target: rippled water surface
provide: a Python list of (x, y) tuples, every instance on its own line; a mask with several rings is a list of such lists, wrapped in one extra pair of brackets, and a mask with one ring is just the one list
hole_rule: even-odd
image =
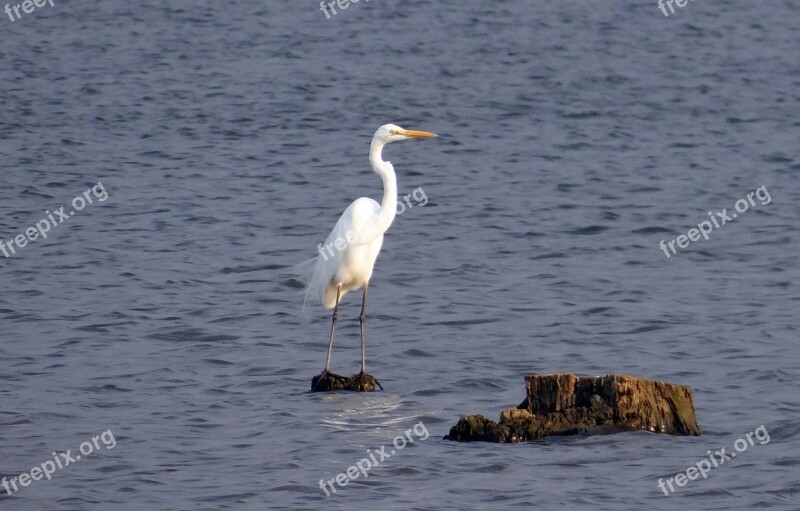
[[(376, 0), (354, 4), (327, 20), (316, 1), (140, 2), (56, 2), (1, 22), (0, 239), (8, 242), (63, 205), (72, 216), (7, 258), (0, 255), (0, 475), (10, 480), (110, 429), (116, 442), (12, 494), (0, 494), (0, 510), (93, 510), (544, 509), (797, 509), (800, 492), (798, 302), (800, 8), (796, 2), (692, 2), (665, 18), (655, 2), (421, 1)], [(392, 144), (385, 152), (397, 171), (401, 195), (420, 188), (426, 196), (396, 218), (377, 263), (368, 306), (368, 367), (386, 389), (375, 394), (310, 394), (308, 384), (324, 363), (329, 316), (320, 306), (306, 309), (288, 267), (312, 256), (350, 200), (383, 192), (365, 157), (373, 131), (386, 122), (439, 132), (439, 139)], [(566, 437), (519, 445), (457, 444), (440, 439), (463, 413), (492, 416), (522, 400), (524, 374), (563, 371), (589, 374), (628, 373), (692, 386), (702, 437), (682, 438), (645, 433)], [(666, 497), (656, 484), (763, 426), (771, 437)], [(328, 498), (319, 487), (421, 421), (429, 433)], [(733, 220), (667, 258), (658, 243), (671, 241), (761, 187), (770, 194)], [(333, 370), (346, 375), (359, 369), (358, 293), (343, 300)], [(76, 212), (71, 200), (99, 183), (109, 196)]]

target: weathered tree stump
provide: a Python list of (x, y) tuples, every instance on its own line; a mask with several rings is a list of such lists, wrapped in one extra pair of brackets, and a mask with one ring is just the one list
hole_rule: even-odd
[(382, 386), (373, 376), (366, 373), (360, 373), (345, 377), (329, 372), (324, 371), (312, 379), (311, 388), (312, 392), (324, 392), (346, 390), (360, 392), (374, 392), (377, 387), (383, 390)]
[(580, 377), (573, 374), (526, 375), (527, 398), (516, 408), (503, 411), (499, 423), (477, 415), (462, 417), (445, 438), (456, 441), (518, 442), (532, 440), (551, 435), (565, 435), (591, 431), (607, 433), (637, 430), (645, 430), (676, 435), (696, 436), (700, 434), (692, 399), (692, 390), (688, 387), (625, 375), (611, 375), (600, 377)]

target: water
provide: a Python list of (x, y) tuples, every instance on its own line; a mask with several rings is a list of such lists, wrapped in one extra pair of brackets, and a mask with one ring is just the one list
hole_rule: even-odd
[[(511, 505), (547, 509), (797, 509), (800, 366), (797, 348), (798, 128), (798, 6), (796, 2), (691, 2), (666, 19), (654, 2), (363, 1), (327, 20), (316, 2), (126, 2), (111, 0), (49, 4), (2, 25), (0, 239), (7, 241), (100, 182), (108, 193), (8, 258), (0, 256), (0, 382), (0, 473), (10, 479), (109, 430), (117, 445), (98, 444), (91, 455), (0, 500), (0, 510), (494, 509)], [(368, 307), (368, 367), (387, 390), (373, 394), (311, 395), (308, 384), (324, 363), (329, 316), (320, 306), (303, 312), (297, 286), (282, 270), (313, 255), (342, 210), (357, 196), (381, 197), (380, 183), (365, 160), (371, 135), (384, 122), (441, 133), (439, 139), (392, 144), (385, 153), (397, 169), (401, 195), (421, 187), (429, 201), (403, 212), (389, 231), (375, 271)], [(682, 438), (642, 433), (561, 438), (520, 445), (458, 444), (440, 440), (462, 413), (492, 416), (522, 400), (524, 374), (559, 371), (589, 374), (628, 373), (692, 386), (702, 437)], [(666, 497), (656, 485), (763, 425), (771, 437)], [(658, 245), (671, 240), (764, 185), (771, 198), (668, 258)], [(318, 486), (421, 422), (429, 434), (330, 496)], [(358, 370), (358, 293), (346, 298), (332, 363), (342, 375)]]

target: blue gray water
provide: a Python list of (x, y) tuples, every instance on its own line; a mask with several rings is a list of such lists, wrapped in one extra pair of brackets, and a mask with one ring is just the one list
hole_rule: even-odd
[[(0, 262), (0, 475), (9, 480), (110, 430), (115, 447), (98, 442), (91, 455), (0, 499), (0, 510), (298, 510), (341, 509), (454, 510), (516, 506), (541, 509), (799, 509), (800, 359), (797, 348), (798, 288), (800, 9), (797, 2), (691, 2), (665, 18), (655, 2), (434, 1), (363, 0), (327, 19), (315, 0), (284, 2), (55, 2), (12, 21), (1, 17), (0, 240), (13, 239), (62, 206), (75, 214)], [(324, 363), (329, 316), (321, 307), (307, 308), (286, 268), (313, 255), (343, 209), (358, 196), (381, 197), (381, 185), (365, 158), (373, 131), (384, 122), (439, 132), (440, 139), (392, 144), (386, 151), (398, 174), (401, 195), (421, 187), (427, 197), (396, 218), (377, 263), (368, 308), (368, 368), (386, 389), (374, 394), (310, 394), (308, 384)], [(692, 386), (702, 437), (683, 438), (642, 433), (561, 438), (523, 445), (455, 444), (440, 439), (463, 413), (492, 416), (523, 400), (523, 375), (563, 371), (594, 375), (623, 372)], [(327, 498), (320, 486), (421, 421), (429, 433)], [(763, 426), (770, 436), (666, 497), (657, 484)], [(770, 203), (755, 198), (746, 212), (667, 258), (658, 243), (675, 239), (763, 186)], [(333, 361), (335, 371), (348, 375), (359, 368), (358, 294), (346, 297)], [(71, 200), (88, 190), (94, 202), (75, 212)], [(109, 197), (101, 202), (90, 190), (100, 182)]]

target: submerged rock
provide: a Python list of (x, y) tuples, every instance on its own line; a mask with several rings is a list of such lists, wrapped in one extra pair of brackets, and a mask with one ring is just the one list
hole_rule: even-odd
[(329, 372), (324, 371), (312, 379), (311, 388), (312, 392), (324, 392), (346, 390), (360, 392), (374, 392), (378, 388), (383, 389), (379, 382), (373, 376), (366, 373), (360, 373), (345, 377)]

